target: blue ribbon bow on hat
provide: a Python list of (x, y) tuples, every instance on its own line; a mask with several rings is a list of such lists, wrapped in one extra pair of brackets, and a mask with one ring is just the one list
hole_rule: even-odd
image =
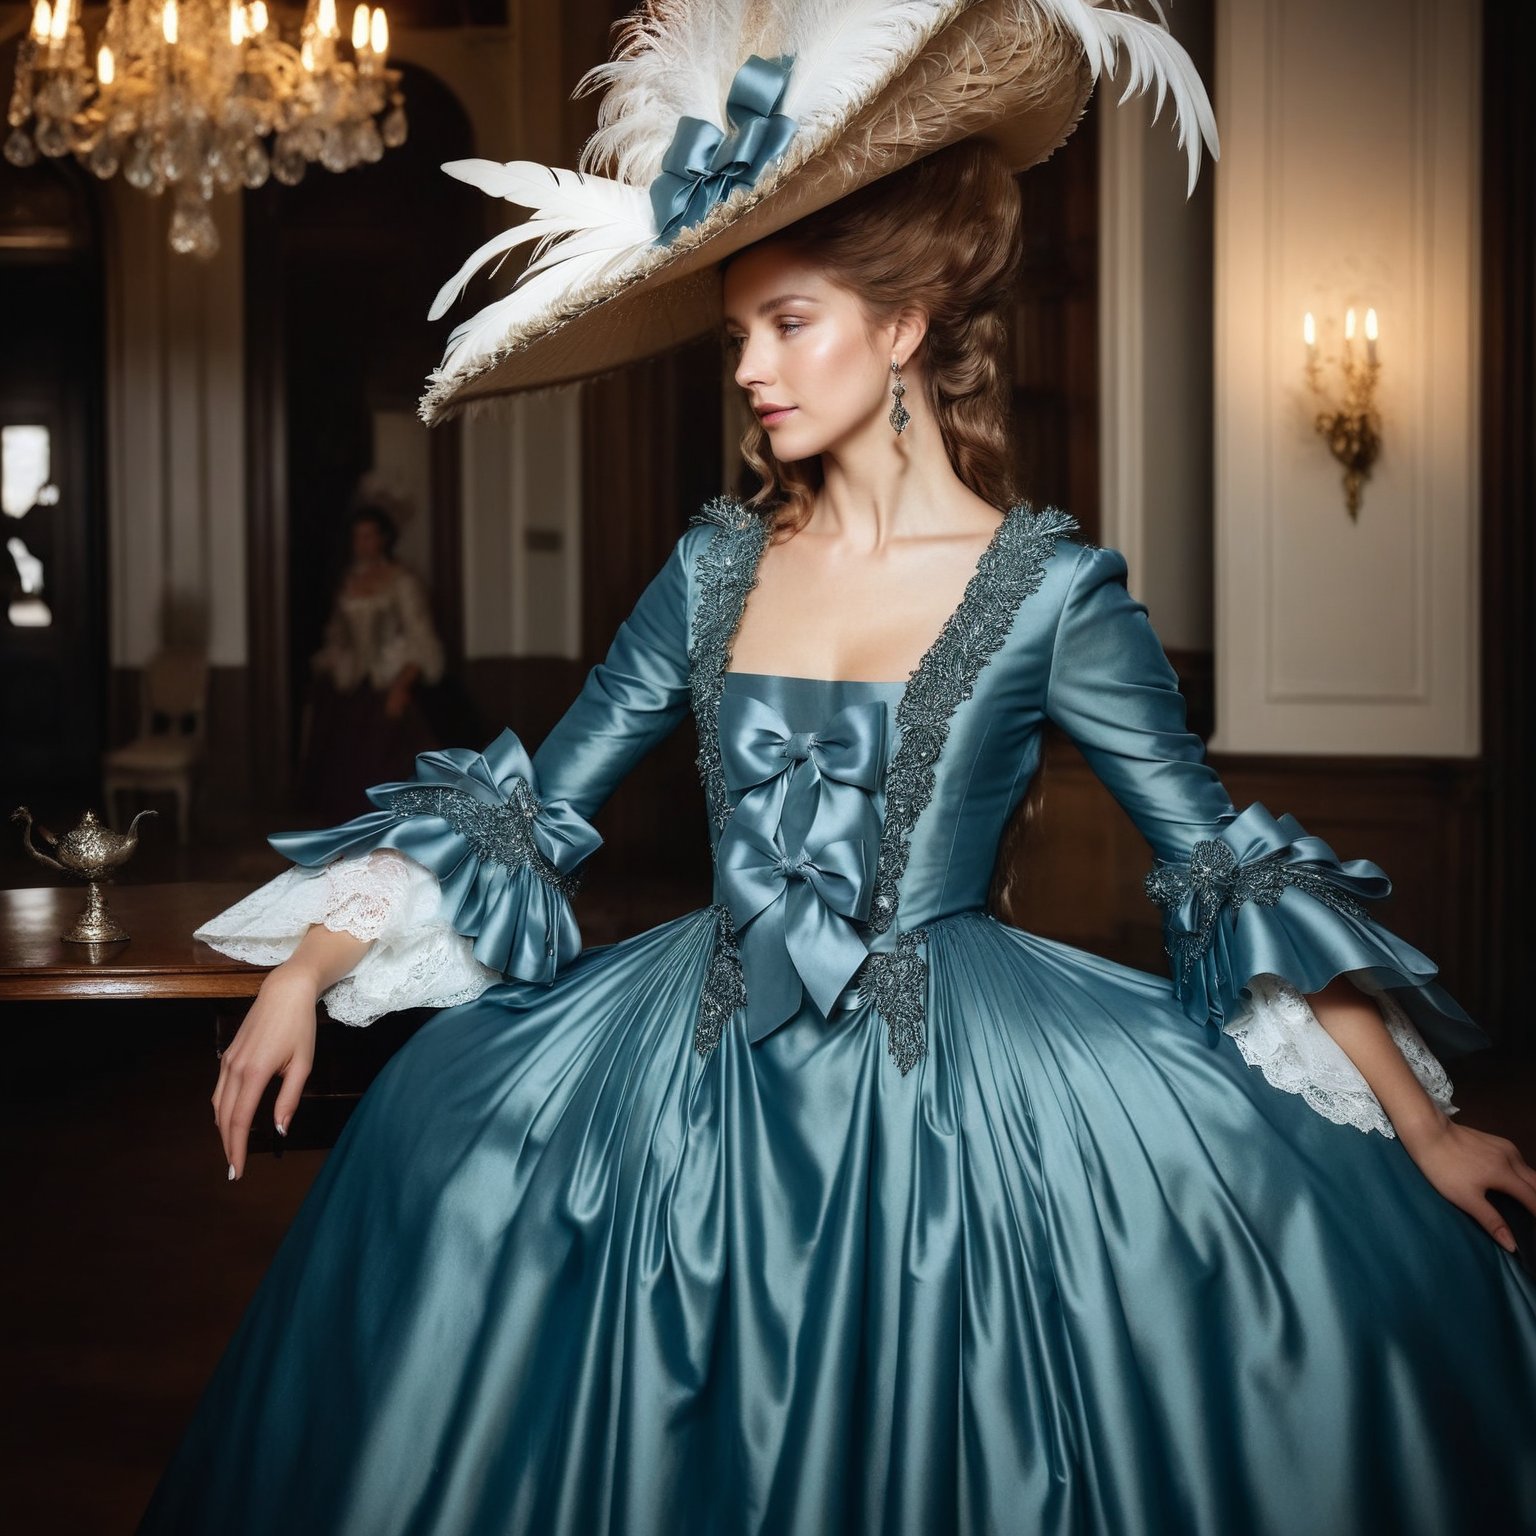
[(650, 183), (649, 192), (658, 230), (657, 245), (669, 245), (682, 230), (695, 225), (739, 186), (753, 186), (765, 166), (785, 150), (798, 128), (796, 121), (776, 111), (786, 89), (793, 58), (787, 55), (771, 61), (754, 54), (737, 71), (728, 94), (726, 114), (730, 132), (724, 132), (712, 122), (686, 115), (680, 116), (672, 141), (663, 157), (661, 173)]
[[(744, 792), (722, 834), (716, 854), (720, 897), (733, 916), (747, 987), (747, 1034), (754, 1044), (795, 1014), (806, 992), (827, 1017), (869, 951), (852, 920), (867, 920), (879, 850), (879, 822), (869, 792), (879, 785), (886, 761), (886, 710), (880, 701), (857, 702), (836, 713), (818, 732), (794, 732), (778, 712), (759, 699), (728, 693), (722, 698), (719, 719), (723, 771), (728, 788)], [(818, 792), (812, 819), (795, 853), (787, 846), (785, 824), (803, 824), (807, 803), (796, 799), (794, 816), (785, 816), (793, 778), (796, 794)], [(806, 776), (801, 764), (813, 766), (822, 781)]]

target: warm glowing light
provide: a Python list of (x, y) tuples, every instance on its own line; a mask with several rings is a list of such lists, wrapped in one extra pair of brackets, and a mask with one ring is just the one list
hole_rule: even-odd
[(269, 22), (267, 7), (263, 0), (253, 0), (250, 9), (250, 23), (253, 35), (259, 35), (265, 32)]
[(1305, 313), (1303, 329), (1305, 345), (1310, 348), (1316, 345), (1316, 327), (1313, 314), (1309, 311)]
[(174, 45), (178, 42), (179, 30), (179, 18), (176, 0), (165, 0), (162, 16), (162, 29), (165, 42), (169, 45)]
[(367, 49), (370, 35), (369, 8), (367, 4), (358, 4), (354, 11), (351, 39), (354, 51), (361, 52)]
[(1378, 339), (1378, 328), (1377, 313), (1373, 307), (1367, 310), (1365, 322), (1365, 333), (1367, 340), (1374, 342)]
[(32, 13), (32, 41), (40, 43), (48, 42), (48, 35), (53, 25), (53, 13), (48, 7), (48, 0), (37, 0), (37, 7)]
[(1346, 340), (1353, 340), (1356, 332), (1356, 310), (1352, 307), (1347, 310), (1345, 325), (1345, 334)]
[(338, 29), (335, 0), (319, 0), (316, 22), (317, 28), (323, 36), (332, 37), (337, 35)]
[(246, 40), (247, 34), (245, 13), (242, 4), (231, 4), (229, 20), (229, 35), (231, 44), (237, 47)]
[(67, 36), (71, 12), (70, 0), (56, 0), (51, 19), (50, 35), (53, 42), (62, 43)]
[(312, 72), (315, 64), (312, 43), (306, 39), (301, 45), (301, 61), (303, 68), (307, 71)]
[(383, 7), (377, 7), (372, 11), (371, 28), (371, 51), (382, 60), (387, 53), (389, 40), (387, 19)]
[(111, 85), (115, 78), (115, 59), (109, 46), (102, 45), (98, 51), (97, 60), (97, 76), (99, 84), (103, 86)]

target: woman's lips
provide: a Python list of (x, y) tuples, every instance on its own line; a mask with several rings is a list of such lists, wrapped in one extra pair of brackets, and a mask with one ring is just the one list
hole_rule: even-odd
[(763, 427), (769, 427), (786, 419), (797, 408), (791, 407), (786, 407), (782, 409), (765, 412), (759, 417)]

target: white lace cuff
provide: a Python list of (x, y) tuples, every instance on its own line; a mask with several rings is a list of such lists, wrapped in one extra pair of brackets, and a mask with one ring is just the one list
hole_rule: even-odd
[[(1253, 1002), (1222, 1028), (1235, 1040), (1246, 1063), (1259, 1068), (1271, 1086), (1302, 1096), (1311, 1108), (1334, 1123), (1350, 1125), (1364, 1132), (1374, 1130), (1391, 1139), (1396, 1133), (1369, 1084), (1349, 1056), (1315, 1016), (1303, 994), (1281, 977), (1261, 973), (1249, 981)], [(1451, 1102), (1453, 1086), (1445, 1070), (1399, 1004), (1363, 972), (1347, 972), (1350, 979), (1377, 1002), (1386, 1027), (1422, 1087), (1448, 1116), (1460, 1112)]]
[(291, 867), (200, 927), (194, 936), (224, 955), (257, 965), (274, 966), (290, 957), (308, 928), (316, 923), (370, 942), (370, 947), (354, 969), (321, 995), (329, 1016), (342, 1023), (363, 1027), (386, 1013), (414, 1007), (446, 1008), (471, 1000), (504, 978), (473, 958), (472, 942), (439, 918), (439, 881), (418, 862), (394, 850), (376, 850), (366, 855), (340, 858), (320, 868)]

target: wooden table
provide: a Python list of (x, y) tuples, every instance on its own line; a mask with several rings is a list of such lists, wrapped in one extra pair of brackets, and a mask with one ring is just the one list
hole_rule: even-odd
[(64, 943), (58, 936), (69, 927), (84, 900), (83, 886), (76, 884), (0, 891), (0, 1001), (131, 998), (182, 998), (246, 1004), (255, 996), (266, 971), (220, 955), (191, 936), (197, 927), (247, 894), (251, 885), (226, 882), (108, 886), (108, 904), (131, 938), (107, 946)]
[[(267, 971), (223, 956), (191, 937), (196, 928), (251, 891), (248, 883), (196, 881), (107, 887), (108, 904), (131, 939), (108, 945), (65, 944), (61, 939), (85, 899), (82, 885), (61, 883), (55, 887), (0, 890), (0, 1004), (84, 1002), (134, 998), (203, 1002), (213, 1005), (213, 1058), (229, 1044)], [(282, 1152), (283, 1147), (331, 1147), (354, 1106), (383, 1064), (431, 1013), (424, 1009), (385, 1016), (367, 1030), (336, 1025), (322, 1011), (317, 1056), (286, 1139), (271, 1131), (271, 1109), (279, 1087), (276, 1079), (266, 1089), (250, 1135), (249, 1150)], [(211, 1093), (218, 1068), (213, 1066), (208, 1081)]]

